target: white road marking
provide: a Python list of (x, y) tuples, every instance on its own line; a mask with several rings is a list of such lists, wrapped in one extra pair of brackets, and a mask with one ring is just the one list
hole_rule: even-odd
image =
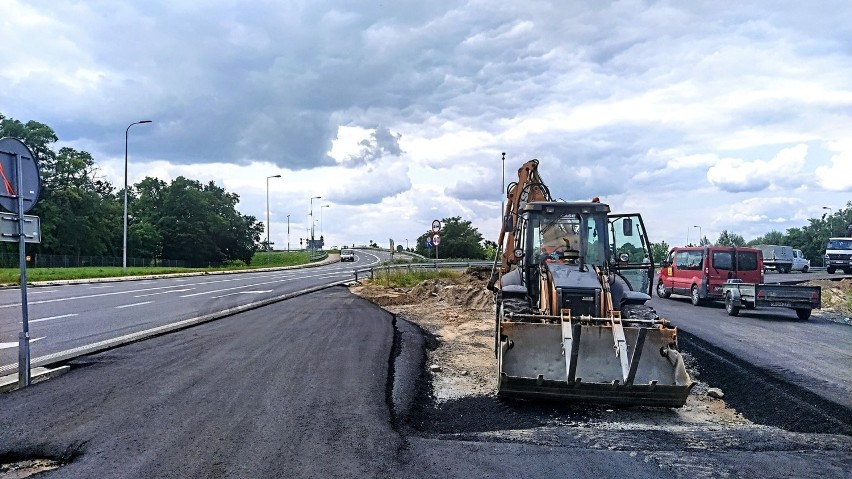
[(98, 286), (92, 286), (88, 288), (90, 289), (101, 289), (112, 288), (115, 286), (113, 285), (102, 285)]
[(186, 288), (182, 289), (179, 289), (175, 290), (158, 292), (139, 295), (135, 295), (134, 298), (138, 298), (143, 297), (157, 295), (175, 293), (188, 291), (196, 289), (194, 288)]
[[(0, 349), (8, 349), (18, 347), (19, 343), (16, 341), (14, 342), (6, 342), (0, 343)], [(46, 338), (44, 337), (40, 337), (36, 338), (32, 338), (30, 339), (30, 343), (32, 343), (39, 340)]]
[(78, 316), (78, 314), (76, 313), (69, 313), (71, 314), (67, 314), (49, 317), (32, 320), (29, 321), (29, 323), (33, 323), (51, 320), (56, 319), (60, 319), (62, 318)]
[(206, 294), (211, 294), (234, 290), (254, 287), (264, 285), (285, 282), (300, 279), (312, 278), (328, 276), (339, 276), (346, 273), (334, 272), (330, 272), (321, 274), (290, 277), (273, 281), (263, 282), (235, 287), (196, 293), (179, 296), (183, 298), (203, 295)]
[(38, 290), (36, 291), (28, 290), (28, 294), (31, 295), (38, 294), (53, 293), (59, 291), (57, 290)]
[(143, 302), (130, 304), (120, 306), (116, 306), (115, 309), (121, 309), (130, 307), (139, 306), (152, 303), (152, 301), (145, 301), (147, 302)]
[(264, 291), (244, 291), (228, 293), (226, 294), (212, 297), (212, 299), (215, 299), (233, 295), (244, 294), (254, 294), (269, 293), (273, 291), (271, 290), (266, 290)]

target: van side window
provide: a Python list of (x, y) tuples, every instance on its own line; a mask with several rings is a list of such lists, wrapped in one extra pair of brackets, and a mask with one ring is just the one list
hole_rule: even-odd
[(712, 256), (712, 261), (714, 269), (727, 270), (733, 270), (733, 254), (729, 251), (713, 251)]
[(683, 251), (676, 254), (676, 265), (678, 269), (685, 270), (699, 270), (702, 268), (703, 258), (703, 251)]
[(684, 269), (688, 269), (688, 252), (684, 251), (677, 253), (675, 259), (675, 264), (677, 268), (682, 270)]
[(738, 269), (742, 271), (753, 271), (758, 269), (757, 265), (758, 265), (757, 253), (753, 252), (742, 251), (738, 251), (737, 254)]

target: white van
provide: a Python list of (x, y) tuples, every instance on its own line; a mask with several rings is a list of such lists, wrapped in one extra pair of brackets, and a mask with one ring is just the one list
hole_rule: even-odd
[(804, 258), (802, 251), (799, 249), (793, 249), (793, 256), (792, 271), (800, 271), (804, 273), (808, 272), (810, 268), (810, 260)]

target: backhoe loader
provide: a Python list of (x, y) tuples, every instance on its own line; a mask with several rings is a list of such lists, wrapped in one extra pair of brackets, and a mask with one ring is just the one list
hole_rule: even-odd
[(553, 398), (585, 403), (674, 407), (683, 406), (693, 385), (677, 347), (677, 330), (645, 303), (650, 299), (654, 269), (649, 243), (641, 216), (637, 213), (615, 214), (596, 198), (586, 202), (554, 201), (538, 172), (538, 160), (530, 160), (518, 170), (518, 181), (508, 185), (506, 206), (498, 243), (498, 253), (488, 287), (495, 293), (496, 306), (495, 349), (498, 365), (498, 395), (506, 397)]

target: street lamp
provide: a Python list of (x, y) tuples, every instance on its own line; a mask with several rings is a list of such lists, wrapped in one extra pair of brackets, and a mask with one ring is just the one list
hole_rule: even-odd
[(288, 213), (287, 218), (287, 252), (291, 251), (290, 250), (289, 244), (290, 242), (290, 216)]
[(833, 234), (833, 217), (830, 213), (833, 209), (832, 207), (823, 206), (822, 209), (827, 210), (829, 211), (829, 217), (828, 221), (829, 229), (829, 239)]
[(267, 252), (266, 259), (267, 265), (270, 260), (269, 258), (271, 246), (270, 243), (270, 224), (269, 201), (269, 178), (281, 178), (280, 174), (269, 176), (266, 179), (266, 242), (266, 246)]
[(311, 218), (310, 227), (310, 249), (313, 250), (314, 246), (314, 227), (313, 214), (312, 203), (313, 199), (321, 199), (322, 196), (310, 197), (310, 220)]
[(409, 247), (408, 243), (408, 239), (405, 239), (406, 243), (406, 251), (408, 251), (408, 247)]
[(140, 124), (151, 123), (151, 120), (144, 120), (132, 123), (126, 128), (125, 139), (125, 152), (124, 175), (124, 201), (123, 224), (123, 272), (127, 272), (127, 247), (128, 225), (128, 140), (129, 130), (133, 125)]
[(695, 227), (699, 229), (699, 237), (698, 246), (702, 246), (703, 237), (702, 230), (700, 225), (693, 225), (693, 227)]
[(323, 219), (322, 221), (323, 216), (322, 212), (322, 208), (327, 208), (331, 205), (321, 205), (320, 212), (320, 221), (321, 237), (323, 237)]

